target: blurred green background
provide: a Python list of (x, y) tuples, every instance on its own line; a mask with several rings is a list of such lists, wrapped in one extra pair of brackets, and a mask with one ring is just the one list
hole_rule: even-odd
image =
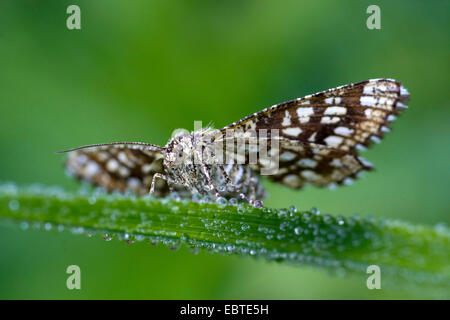
[[(54, 151), (84, 144), (125, 140), (165, 144), (174, 128), (193, 129), (193, 121), (211, 122), (219, 128), (270, 105), (340, 85), (372, 78), (389, 77), (402, 81), (411, 93), (410, 107), (395, 124), (383, 142), (364, 154), (378, 169), (351, 186), (332, 191), (309, 188), (299, 192), (267, 183), (270, 194), (264, 205), (274, 207), (296, 206), (302, 209), (317, 207), (323, 212), (338, 215), (369, 214), (429, 225), (449, 221), (449, 121), (450, 1), (376, 1), (381, 8), (381, 30), (366, 29), (367, 7), (375, 1), (186, 1), (131, 1), (109, 0), (63, 1), (1, 0), (0, 8), (0, 180), (23, 184), (37, 182), (75, 190), (79, 185), (64, 175), (61, 156), (53, 155)], [(58, 234), (0, 227), (0, 298), (17, 299), (56, 298), (213, 299), (428, 298), (428, 293), (395, 288), (370, 291), (365, 287), (366, 279), (333, 278), (324, 271), (235, 257), (190, 253), (186, 248), (175, 252), (163, 247), (87, 238), (66, 233)], [(82, 274), (82, 290), (67, 291), (65, 269), (70, 264), (80, 265)], [(82, 29), (70, 31), (66, 27), (66, 7), (76, 3), (81, 7)]]

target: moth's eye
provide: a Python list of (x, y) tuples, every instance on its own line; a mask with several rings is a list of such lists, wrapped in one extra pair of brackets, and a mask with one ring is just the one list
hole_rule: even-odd
[(178, 157), (181, 158), (183, 157), (183, 152), (181, 151), (179, 152), (178, 153)]

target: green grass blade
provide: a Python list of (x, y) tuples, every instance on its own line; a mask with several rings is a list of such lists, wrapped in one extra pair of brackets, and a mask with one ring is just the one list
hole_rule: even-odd
[(384, 274), (388, 274), (394, 279), (450, 288), (450, 230), (441, 224), (434, 227), (413, 225), (400, 221), (365, 219), (356, 217), (346, 218), (320, 214), (318, 210), (300, 211), (293, 207), (287, 209), (255, 208), (242, 204), (232, 206), (227, 204), (201, 203), (190, 201), (104, 194), (98, 190), (70, 193), (58, 188), (38, 186), (18, 187), (14, 184), (1, 184), (0, 189), (0, 220), (17, 222), (23, 228), (41, 228), (45, 230), (69, 230), (74, 233), (100, 234), (106, 239), (117, 238), (129, 241), (148, 241), (152, 243), (163, 243), (172, 248), (186, 245), (194, 250), (206, 250), (213, 253), (232, 254), (254, 257), (286, 263), (306, 264), (327, 269), (338, 274), (351, 274), (367, 277), (366, 270), (367, 266), (374, 264), (379, 266)]

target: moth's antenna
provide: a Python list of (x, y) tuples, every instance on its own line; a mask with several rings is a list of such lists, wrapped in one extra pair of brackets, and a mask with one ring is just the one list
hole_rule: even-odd
[(55, 152), (55, 154), (58, 154), (70, 152), (83, 149), (90, 148), (100, 147), (104, 146), (125, 145), (136, 145), (144, 147), (147, 149), (154, 151), (160, 151), (164, 149), (163, 147), (147, 143), (141, 142), (115, 142), (111, 143), (107, 143), (97, 144), (86, 145), (75, 148), (59, 151)]

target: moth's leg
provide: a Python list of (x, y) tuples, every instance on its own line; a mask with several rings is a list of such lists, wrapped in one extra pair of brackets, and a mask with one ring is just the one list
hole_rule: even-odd
[(257, 200), (256, 199), (256, 184), (257, 182), (255, 178), (253, 177), (251, 178), (250, 179), (249, 185), (250, 193), (250, 199), (253, 201)]
[(248, 167), (247, 166), (246, 176), (246, 180), (243, 184), (245, 183), (249, 191), (249, 199), (250, 197), (249, 203), (253, 206), (258, 208), (262, 208), (263, 204), (261, 200), (256, 200), (256, 195), (257, 191), (256, 190), (258, 181), (256, 177), (252, 175), (252, 170)]
[(252, 205), (252, 201), (243, 193), (241, 192), (239, 195), (242, 199), (246, 201), (251, 205)]
[(169, 180), (167, 176), (159, 173), (155, 173), (152, 178), (152, 181), (150, 191), (149, 193), (152, 195), (154, 194), (155, 184), (155, 182), (157, 178), (162, 179), (166, 181), (169, 187), (169, 190), (173, 191), (173, 188), (169, 182)]
[[(220, 164), (219, 167), (223, 172), (226, 182), (226, 184), (230, 186), (231, 191), (236, 192), (240, 190), (243, 186), (248, 185), (248, 176), (246, 176), (245, 180), (244, 181), (234, 185), (229, 176), (222, 164)], [(251, 205), (253, 205), (253, 201), (246, 196), (243, 192), (240, 192), (238, 196), (247, 202)], [(251, 175), (250, 174), (250, 171), (247, 171), (246, 175)]]
[(232, 191), (235, 191), (235, 186), (233, 185), (230, 177), (226, 171), (224, 166), (222, 165), (224, 164), (218, 164), (219, 169), (221, 170), (223, 175), (225, 179), (226, 186), (232, 189)]
[(208, 184), (210, 188), (214, 193), (217, 198), (218, 198), (221, 196), (220, 194), (214, 185), (208, 169), (205, 163), (203, 162), (201, 162), (201, 166), (206, 176), (208, 183)]
[(236, 185), (238, 188), (242, 188), (245, 187), (248, 189), (252, 188), (251, 187), (252, 182), (253, 182), (251, 174), (251, 169), (248, 167), (246, 167), (244, 175), (244, 177), (243, 181)]
[(166, 180), (169, 190), (169, 192), (174, 192), (173, 184), (172, 184), (170, 180)]

